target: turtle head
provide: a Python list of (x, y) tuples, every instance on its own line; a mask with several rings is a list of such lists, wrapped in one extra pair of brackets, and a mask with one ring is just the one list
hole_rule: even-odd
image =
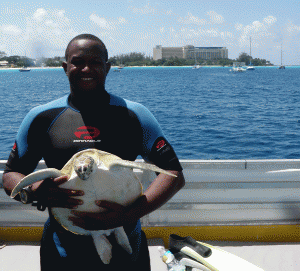
[(74, 164), (74, 169), (79, 178), (83, 180), (87, 180), (93, 171), (96, 164), (94, 159), (92, 157), (88, 156), (82, 156), (75, 159)]

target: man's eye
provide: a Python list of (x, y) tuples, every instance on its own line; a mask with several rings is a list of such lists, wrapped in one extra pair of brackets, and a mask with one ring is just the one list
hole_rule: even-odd
[(77, 65), (83, 65), (84, 63), (84, 61), (82, 60), (74, 60), (73, 59), (72, 64)]

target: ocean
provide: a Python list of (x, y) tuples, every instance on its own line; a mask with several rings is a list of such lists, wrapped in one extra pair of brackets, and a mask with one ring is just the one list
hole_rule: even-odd
[[(258, 67), (253, 71), (234, 73), (227, 67), (203, 67), (199, 69), (193, 69), (189, 67), (147, 67), (125, 68), (120, 72), (115, 72), (113, 68), (108, 75), (106, 85), (107, 91), (127, 99), (142, 103), (152, 112), (159, 122), (166, 136), (173, 146), (180, 159), (300, 159), (300, 67), (296, 66), (280, 70), (275, 67)], [(68, 80), (62, 69), (34, 69), (22, 73), (17, 70), (0, 70), (0, 121), (1, 125), (0, 142), (0, 159), (7, 159), (14, 142), (18, 129), (27, 112), (34, 107), (61, 97), (69, 93), (69, 87)]]

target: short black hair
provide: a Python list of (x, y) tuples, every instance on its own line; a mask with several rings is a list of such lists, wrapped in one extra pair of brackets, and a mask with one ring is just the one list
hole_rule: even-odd
[(69, 48), (72, 43), (73, 42), (77, 40), (87, 39), (88, 40), (93, 40), (99, 43), (103, 49), (105, 60), (107, 63), (108, 59), (108, 54), (107, 49), (105, 45), (102, 40), (95, 36), (91, 34), (80, 34), (75, 37), (69, 42), (65, 51), (65, 58), (67, 62), (68, 58)]

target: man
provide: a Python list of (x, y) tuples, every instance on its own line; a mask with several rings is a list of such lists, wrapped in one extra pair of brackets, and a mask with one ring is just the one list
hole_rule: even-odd
[[(105, 87), (106, 77), (110, 69), (110, 65), (106, 48), (102, 41), (93, 35), (83, 34), (71, 40), (66, 50), (66, 61), (62, 64), (70, 83), (70, 95), (33, 109), (27, 114), (20, 127), (15, 144), (8, 160), (3, 177), (3, 185), (8, 196), (20, 180), (35, 169), (40, 159), (44, 158), (47, 166), (61, 169), (68, 160), (78, 151), (89, 148), (95, 148), (112, 153), (126, 160), (135, 160), (139, 154), (146, 160), (177, 175), (177, 179), (160, 173), (152, 184), (136, 202), (126, 208), (116, 203), (96, 200), (95, 204), (107, 210), (96, 214), (76, 212), (76, 207), (83, 203), (73, 196), (82, 195), (83, 191), (62, 189), (57, 186), (67, 181), (67, 176), (51, 179), (47, 179), (33, 185), (22, 192), (33, 200), (37, 200), (39, 205), (45, 205), (49, 208), (54, 207), (63, 207), (73, 209), (74, 216), (68, 218), (76, 225), (88, 230), (108, 229), (123, 226), (129, 238), (133, 251), (131, 255), (118, 246), (112, 235), (108, 237), (113, 246), (113, 257), (109, 265), (104, 265), (101, 261), (89, 236), (78, 236), (63, 229), (56, 221), (51, 214), (45, 226), (41, 243), (41, 270), (120, 270), (125, 267), (134, 270), (150, 270), (150, 262), (146, 239), (144, 234), (141, 230), (139, 219), (160, 207), (184, 186), (184, 179), (181, 167), (175, 153), (163, 134), (156, 120), (146, 108), (139, 104), (128, 101), (106, 92)], [(32, 201), (23, 199), (24, 203)], [(15, 199), (20, 200), (20, 196)]]

